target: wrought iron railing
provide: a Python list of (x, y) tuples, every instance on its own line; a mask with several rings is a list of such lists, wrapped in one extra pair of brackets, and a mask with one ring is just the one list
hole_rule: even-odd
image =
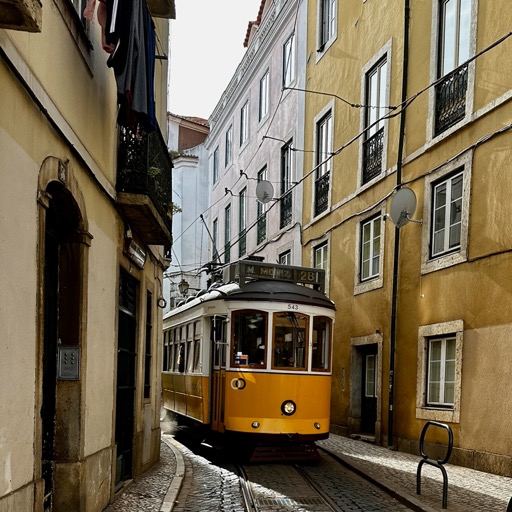
[(330, 172), (326, 172), (325, 174), (315, 180), (315, 216), (320, 214), (327, 210), (328, 206), (328, 199), (330, 176)]
[(246, 254), (246, 231), (242, 230), (239, 235), (239, 257), (241, 257)]
[(266, 214), (262, 213), (260, 217), (258, 218), (257, 227), (257, 244), (259, 244), (263, 242), (266, 238), (266, 231), (267, 223)]
[(381, 173), (382, 169), (383, 142), (384, 140), (384, 128), (382, 128), (366, 140), (363, 144), (363, 184), (370, 181)]
[(280, 228), (283, 228), (292, 223), (292, 209), (293, 203), (292, 198), (293, 198), (291, 189), (283, 195), (280, 200)]
[(445, 79), (436, 85), (435, 130), (435, 134), (438, 135), (464, 118), (466, 110), (466, 95), (468, 80), (468, 67), (467, 65), (452, 72), (444, 78)]
[(136, 129), (122, 126), (119, 128), (118, 147), (118, 160), (116, 188), (118, 192), (148, 195), (168, 228), (172, 230), (172, 184), (171, 180), (172, 164), (167, 147), (159, 130), (148, 133), (140, 127)]

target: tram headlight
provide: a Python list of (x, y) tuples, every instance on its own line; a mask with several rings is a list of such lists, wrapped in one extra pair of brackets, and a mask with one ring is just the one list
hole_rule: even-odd
[(318, 430), (320, 430), (321, 426), (320, 423), (316, 422), (314, 424), (314, 428)]
[(296, 410), (296, 404), (291, 400), (287, 400), (283, 402), (281, 406), (281, 410), (283, 414), (289, 416), (294, 414)]
[(254, 421), (251, 426), (252, 426), (252, 428), (256, 429), (260, 427), (260, 423), (258, 421)]

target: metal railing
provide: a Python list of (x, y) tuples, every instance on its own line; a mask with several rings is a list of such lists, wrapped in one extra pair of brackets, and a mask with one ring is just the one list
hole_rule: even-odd
[(443, 81), (436, 85), (435, 92), (436, 96), (435, 119), (435, 134), (438, 135), (464, 118), (466, 110), (466, 96), (468, 81), (468, 65), (457, 69), (446, 76)]
[(172, 164), (167, 147), (159, 130), (147, 133), (142, 127), (132, 128), (120, 126), (118, 138), (118, 159), (116, 188), (118, 192), (148, 195), (167, 226), (172, 231)]
[(239, 257), (241, 257), (246, 254), (246, 233), (245, 229), (240, 232), (239, 237)]
[(292, 223), (292, 208), (293, 200), (292, 191), (290, 190), (283, 195), (280, 199), (280, 228), (283, 228), (288, 225)]
[(263, 242), (266, 238), (266, 233), (267, 223), (266, 214), (264, 213), (258, 218), (257, 225), (257, 244), (259, 244)]
[(384, 136), (384, 128), (382, 128), (363, 142), (363, 184), (367, 183), (380, 174), (382, 170), (382, 160)]
[(326, 172), (325, 174), (315, 180), (315, 217), (328, 209), (328, 198), (330, 179), (330, 172)]
[[(419, 496), (421, 493), (421, 470), (423, 465), (427, 464), (440, 469), (443, 477), (443, 487), (442, 508), (447, 509), (448, 493), (448, 478), (446, 470), (444, 466), (448, 461), (451, 455), (453, 447), (453, 433), (451, 427), (446, 424), (433, 421), (428, 421), (423, 427), (420, 438), (420, 453), (423, 459), (418, 463), (417, 474), (417, 479), (416, 492)], [(448, 431), (448, 442), (447, 451), (443, 459), (431, 460), (425, 452), (424, 447), (424, 442), (427, 430), (431, 426), (444, 429)]]

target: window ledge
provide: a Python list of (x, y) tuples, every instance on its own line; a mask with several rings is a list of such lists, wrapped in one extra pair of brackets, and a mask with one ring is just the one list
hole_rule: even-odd
[(424, 407), (418, 408), (417, 406), (416, 411), (416, 418), (419, 419), (451, 423), (460, 423), (460, 411), (453, 409), (440, 409), (429, 407)]

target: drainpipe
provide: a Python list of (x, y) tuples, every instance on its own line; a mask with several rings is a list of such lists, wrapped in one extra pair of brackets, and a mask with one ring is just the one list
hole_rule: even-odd
[[(391, 308), (390, 339), (390, 358), (389, 381), (389, 398), (388, 421), (388, 449), (397, 449), (393, 442), (394, 432), (394, 398), (395, 358), (398, 290), (399, 254), (400, 238), (400, 228), (395, 226), (395, 231), (393, 261), (392, 297)], [(396, 173), (397, 183), (397, 190), (401, 187), (402, 175), (402, 163), (405, 132), (405, 127), (406, 109), (402, 107), (407, 98), (408, 57), (409, 49), (410, 0), (405, 0), (404, 5), (404, 20), (402, 85), (401, 100), (402, 110), (400, 116), (400, 124), (397, 157), (397, 169)]]

